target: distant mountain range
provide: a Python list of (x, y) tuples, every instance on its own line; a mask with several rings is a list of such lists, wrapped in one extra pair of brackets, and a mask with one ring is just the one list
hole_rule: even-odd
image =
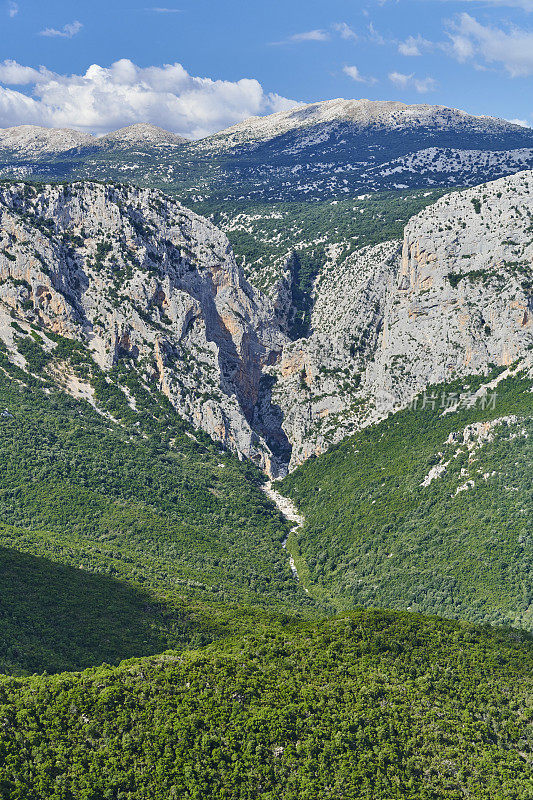
[(330, 100), (263, 117), (255, 117), (195, 143), (148, 124), (133, 125), (99, 138), (75, 131), (23, 126), (0, 131), (0, 176), (66, 180), (85, 179), (124, 181), (162, 189), (190, 203), (200, 199), (281, 201), (341, 198), (357, 192), (405, 188), (471, 185), (533, 167), (533, 130), (500, 119), (475, 116), (443, 106), (364, 100)]

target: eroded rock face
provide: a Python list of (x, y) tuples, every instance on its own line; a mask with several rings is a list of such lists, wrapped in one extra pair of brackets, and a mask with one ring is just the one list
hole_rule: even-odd
[[(274, 478), (352, 432), (408, 404), (424, 387), (474, 373), (486, 373), (492, 365), (508, 365), (528, 355), (533, 345), (533, 172), (525, 172), (442, 198), (407, 223), (403, 240), (361, 249), (342, 261), (329, 260), (315, 284), (310, 337), (291, 342), (287, 334), (291, 322), (290, 272), (280, 281), (274, 301), (251, 287), (238, 268), (225, 235), (212, 224), (156, 191), (85, 183), (35, 189), (21, 184), (0, 188), (0, 309), (52, 331), (85, 343), (103, 369), (108, 370), (120, 359), (132, 359), (146, 384), (159, 387), (182, 416), (241, 455), (253, 460)], [(13, 335), (0, 331), (8, 347), (14, 349)]]
[(291, 468), (348, 434), (404, 406), (426, 386), (452, 380), (462, 375), (487, 372), (489, 365), (507, 365), (525, 356), (533, 345), (533, 172), (524, 172), (476, 188), (446, 196), (412, 219), (406, 227), (403, 242), (394, 242), (358, 251), (337, 270), (322, 275), (315, 287), (316, 300), (312, 318), (312, 336), (286, 346), (280, 362), (271, 371), (276, 375), (275, 399), (283, 411), (285, 429), (293, 447)]
[(66, 186), (49, 186), (39, 191), (23, 185), (0, 188), (0, 302), (26, 319), (38, 322), (46, 329), (85, 342), (102, 368), (108, 369), (120, 358), (133, 358), (147, 381), (155, 382), (182, 415), (238, 453), (252, 459), (274, 477), (287, 463), (291, 448), (280, 426), (279, 414), (268, 413), (268, 391), (262, 381), (264, 367), (276, 363), (287, 340), (279, 326), (274, 307), (244, 280), (225, 236), (212, 224), (156, 191), (85, 183)]
[(385, 387), (399, 404), (403, 404), (428, 384), (443, 382), (458, 375), (483, 372), (489, 364), (507, 365), (524, 356), (533, 342), (532, 306), (533, 290), (533, 172), (525, 172), (459, 193), (448, 195), (410, 221), (406, 227), (396, 282), (387, 300), (381, 344), (374, 363), (368, 372), (368, 380)]
[(293, 446), (291, 467), (296, 466), (310, 456), (318, 454), (361, 424), (368, 413), (368, 390), (363, 384), (367, 365), (374, 357), (380, 338), (388, 293), (396, 268), (397, 242), (389, 242), (358, 251), (340, 264), (332, 264), (329, 271), (322, 274), (315, 286), (315, 303), (311, 320), (312, 333), (308, 339), (300, 339), (285, 346), (280, 362), (269, 371), (276, 377), (274, 399), (283, 411), (283, 426)]

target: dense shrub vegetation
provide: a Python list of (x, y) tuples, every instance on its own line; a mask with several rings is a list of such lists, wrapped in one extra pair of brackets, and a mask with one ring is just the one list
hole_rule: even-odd
[(467, 797), (471, 800), (527, 800), (533, 791), (530, 767), (533, 644), (521, 637), (408, 614), (363, 611), (329, 622), (250, 636), (202, 651), (127, 662), (114, 669), (99, 667), (78, 675), (62, 675), (49, 678), (5, 679), (0, 682), (0, 784), (2, 796), (18, 800), (208, 800), (213, 799), (318, 800), (329, 798), (432, 800)]
[[(43, 371), (36, 378), (16, 367), (0, 351), (0, 547), (4, 604), (0, 618), (4, 646), (1, 657), (2, 669), (34, 671), (81, 668), (104, 660), (117, 663), (123, 657), (157, 652), (172, 646), (203, 643), (260, 623), (264, 615), (251, 606), (267, 608), (273, 613), (300, 612), (314, 607), (294, 581), (282, 543), (288, 528), (260, 488), (264, 478), (252, 464), (242, 463), (199, 431), (192, 432), (160, 395), (145, 396), (134, 371), (120, 366), (107, 384), (94, 364), (91, 377), (100, 408), (113, 415), (113, 419), (55, 389)], [(38, 372), (55, 357), (65, 358), (68, 347), (58, 336), (59, 355), (45, 353), (33, 337), (20, 337), (29, 366)], [(120, 385), (128, 386), (137, 402), (137, 412), (130, 407)], [(74, 347), (74, 361), (84, 365), (80, 350)], [(105, 636), (98, 637), (96, 627), (99, 614)]]
[[(500, 381), (495, 402), (443, 414), (440, 402), (400, 413), (343, 441), (320, 457), (309, 461), (284, 480), (282, 491), (292, 495), (307, 521), (292, 545), (299, 550), (301, 570), (312, 593), (333, 598), (340, 609), (358, 604), (403, 608), (484, 623), (512, 624), (533, 630), (533, 499), (531, 477), (533, 470), (533, 436), (531, 380), (521, 375)], [(515, 414), (520, 418), (494, 427), (490, 439), (474, 442), (471, 450), (461, 433), (468, 424)], [(428, 396), (464, 392), (463, 382), (428, 390)], [(426, 483), (431, 468), (445, 464), (444, 471)], [(473, 392), (479, 381), (470, 383)]]

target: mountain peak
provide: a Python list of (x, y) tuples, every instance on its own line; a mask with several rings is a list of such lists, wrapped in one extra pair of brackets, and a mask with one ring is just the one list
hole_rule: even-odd
[(26, 155), (40, 155), (63, 152), (82, 146), (93, 146), (96, 139), (90, 134), (67, 128), (57, 129), (31, 125), (22, 125), (15, 127), (0, 129), (0, 149), (6, 149)]
[(384, 127), (395, 129), (428, 125), (445, 129), (462, 128), (466, 125), (481, 132), (500, 130), (516, 130), (520, 127), (503, 119), (486, 116), (475, 116), (464, 111), (440, 105), (418, 104), (409, 105), (398, 101), (390, 101), (336, 98), (331, 100), (296, 106), (292, 109), (261, 117), (252, 117), (210, 137), (209, 141), (222, 141), (230, 146), (251, 140), (267, 140), (294, 130), (331, 123), (351, 123), (359, 128)]
[(181, 144), (188, 141), (182, 137), (157, 126), (147, 123), (136, 123), (105, 135), (98, 141), (101, 145), (106, 144), (121, 145), (125, 146), (136, 144), (147, 143), (151, 145), (172, 145)]

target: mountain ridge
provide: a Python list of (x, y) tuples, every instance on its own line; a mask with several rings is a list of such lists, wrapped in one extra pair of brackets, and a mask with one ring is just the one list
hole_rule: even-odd
[(157, 126), (144, 123), (137, 123), (116, 130), (99, 137), (73, 129), (65, 128), (60, 129), (42, 126), (26, 125), (0, 129), (0, 148), (14, 153), (40, 156), (44, 156), (56, 153), (67, 153), (73, 150), (77, 151), (85, 149), (104, 148), (107, 144), (126, 147), (133, 144), (142, 143), (170, 146), (186, 143), (186, 139)]
[(461, 110), (441, 105), (419, 104), (407, 104), (397, 101), (348, 100), (339, 98), (326, 101), (307, 104), (262, 117), (252, 117), (202, 140), (216, 139), (224, 137), (228, 139), (228, 146), (245, 142), (247, 138), (259, 140), (273, 138), (298, 129), (338, 122), (351, 123), (361, 128), (372, 127), (388, 127), (395, 129), (432, 122), (443, 127), (452, 127), (465, 123), (484, 132), (493, 128), (511, 131), (522, 130), (521, 126), (503, 119), (486, 115), (474, 115)]
[[(195, 141), (204, 142), (221, 137), (230, 137), (234, 134), (249, 132), (250, 138), (271, 138), (295, 129), (331, 122), (353, 122), (363, 127), (377, 125), (399, 128), (415, 123), (434, 120), (448, 125), (462, 121), (478, 125), (480, 130), (495, 127), (507, 130), (524, 130), (522, 126), (504, 119), (487, 115), (475, 115), (462, 110), (442, 105), (420, 104), (408, 104), (397, 101), (375, 101), (364, 99), (337, 99), (297, 105), (292, 109), (262, 116), (254, 116)], [(56, 134), (59, 141), (64, 140), (59, 149), (66, 150), (85, 144), (91, 146), (110, 141), (147, 140), (162, 144), (178, 144), (192, 141), (152, 123), (137, 122), (99, 136), (75, 129), (23, 124), (0, 129), (0, 147), (7, 147), (6, 142), (21, 140), (22, 144), (30, 139), (47, 138), (53, 141)]]
[(189, 204), (210, 198), (222, 204), (228, 200), (271, 201), (329, 199), (365, 192), (402, 188), (470, 185), (533, 167), (533, 130), (496, 118), (475, 116), (459, 110), (425, 104), (409, 105), (393, 101), (331, 100), (248, 120), (197, 141), (187, 140), (154, 125), (138, 123), (97, 138), (85, 133), (27, 126), (0, 131), (0, 176), (64, 180), (130, 181), (135, 184), (164, 189)]

